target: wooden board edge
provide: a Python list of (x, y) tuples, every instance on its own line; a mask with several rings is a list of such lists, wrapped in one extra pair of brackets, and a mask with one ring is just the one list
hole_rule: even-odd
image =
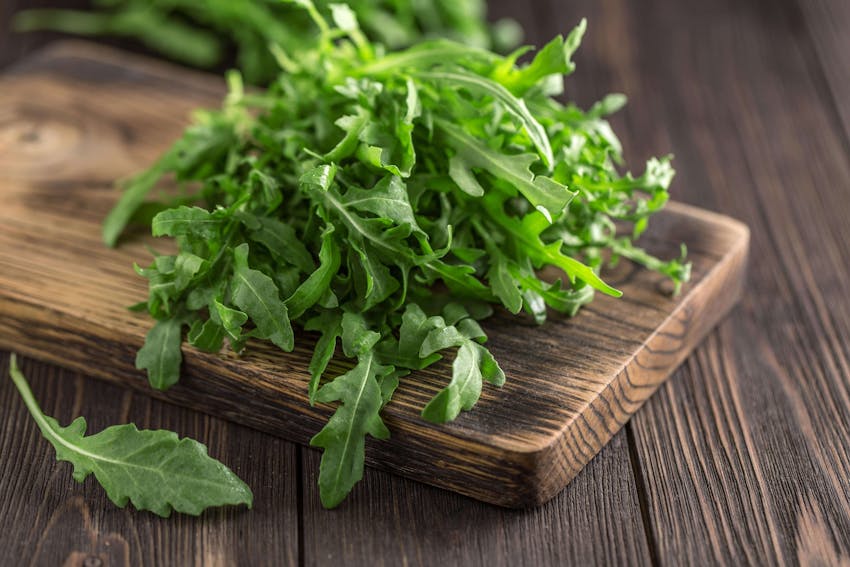
[(536, 480), (527, 485), (535, 489), (507, 500), (506, 507), (529, 507), (543, 504), (561, 492), (584, 467), (615, 435), (717, 325), (725, 318), (742, 296), (746, 284), (750, 237), (750, 230), (745, 224), (730, 217), (681, 203), (671, 203), (669, 209), (720, 225), (732, 236), (735, 243), (713, 267), (659, 327), (647, 339), (641, 348), (598, 396), (594, 398), (576, 418), (531, 455), (523, 455), (522, 461), (534, 463), (528, 474)]

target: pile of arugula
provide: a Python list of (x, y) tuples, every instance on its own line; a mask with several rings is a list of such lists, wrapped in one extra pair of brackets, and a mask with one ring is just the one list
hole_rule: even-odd
[[(228, 74), (229, 92), (220, 111), (200, 111), (184, 134), (150, 169), (133, 179), (103, 225), (104, 242), (113, 246), (129, 222), (149, 221), (154, 235), (176, 239), (178, 254), (158, 256), (138, 273), (149, 280), (149, 299), (142, 305), (156, 321), (135, 361), (156, 389), (165, 389), (179, 381), (183, 338), (195, 348), (215, 353), (226, 347), (241, 353), (249, 339), (269, 340), (285, 352), (293, 349), (297, 327), (318, 336), (310, 366), (309, 400), (336, 405), (335, 413), (310, 443), (324, 450), (318, 482), (323, 505), (336, 507), (362, 477), (366, 435), (384, 440), (390, 434), (380, 415), (402, 378), (448, 355), (454, 357), (449, 382), (422, 410), (423, 418), (436, 423), (449, 422), (476, 404), (485, 381), (499, 387), (506, 377), (487, 348), (479, 321), (491, 315), (494, 305), (518, 315), (522, 310), (542, 325), (549, 309), (572, 316), (598, 292), (619, 296), (598, 274), (604, 260), (625, 257), (668, 276), (678, 286), (688, 279), (690, 266), (683, 257), (663, 262), (634, 245), (652, 214), (664, 207), (673, 175), (669, 157), (649, 160), (642, 175), (620, 174), (622, 148), (605, 117), (625, 104), (623, 95), (610, 95), (586, 111), (557, 100), (586, 26), (584, 20), (566, 38), (556, 37), (523, 66), (516, 62), (526, 49), (504, 56), (446, 39), (423, 41), (403, 51), (388, 51), (367, 39), (348, 5), (330, 4), (328, 20), (309, 0), (298, 0), (317, 31), (293, 53), (281, 44), (271, 49), (280, 70), (265, 92), (245, 92), (239, 72)], [(354, 367), (340, 376), (325, 376), (338, 344)], [(180, 192), (149, 197), (162, 179), (176, 182)], [(564, 276), (551, 282), (539, 275), (542, 268), (557, 268)]]

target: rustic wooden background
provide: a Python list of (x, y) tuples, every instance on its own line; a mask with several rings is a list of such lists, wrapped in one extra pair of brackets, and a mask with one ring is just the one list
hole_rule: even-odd
[[(752, 229), (750, 281), (742, 303), (564, 492), (542, 508), (526, 511), (504, 510), (373, 470), (341, 509), (328, 513), (320, 508), (314, 484), (319, 454), (221, 420), (171, 406), (47, 365), (25, 360), (24, 367), (45, 410), (65, 422), (82, 413), (94, 430), (129, 419), (144, 427), (166, 427), (203, 441), (255, 489), (255, 510), (217, 510), (200, 518), (174, 517), (168, 520), (113, 507), (91, 479), (81, 486), (72, 481), (68, 464), (56, 465), (8, 380), (6, 354), (0, 355), (0, 541), (2, 563), (46, 565), (72, 564), (513, 565), (616, 564), (850, 564), (850, 302), (847, 283), (850, 260), (850, 35), (850, 3), (843, 0), (581, 0), (538, 2), (493, 2), (491, 14), (516, 17), (526, 28), (529, 42), (538, 44), (587, 15), (590, 26), (569, 91), (583, 105), (609, 90), (629, 93), (631, 103), (615, 122), (632, 163), (672, 150), (676, 155), (675, 198), (744, 219)], [(0, 64), (8, 64), (52, 37), (49, 33), (23, 38), (0, 32)], [(0, 7), (0, 27), (17, 7), (33, 2), (5, 0)]]

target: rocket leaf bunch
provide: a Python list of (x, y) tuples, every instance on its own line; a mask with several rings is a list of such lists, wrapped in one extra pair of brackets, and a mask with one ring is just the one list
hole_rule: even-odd
[[(391, 434), (380, 415), (401, 380), (416, 381), (416, 373), (446, 355), (454, 359), (444, 388), (421, 409), (423, 419), (442, 424), (473, 408), (486, 382), (498, 388), (506, 377), (488, 349), (480, 322), (498, 308), (543, 324), (551, 311), (573, 316), (598, 293), (621, 295), (599, 275), (604, 263), (623, 256), (668, 276), (677, 286), (688, 279), (690, 265), (682, 258), (657, 260), (633, 244), (664, 204), (674, 174), (669, 157), (649, 160), (642, 174), (623, 173), (622, 147), (605, 117), (625, 105), (623, 95), (609, 95), (587, 111), (559, 100), (585, 28), (584, 20), (566, 37), (556, 37), (521, 65), (526, 47), (505, 56), (446, 39), (424, 41), (404, 50), (389, 50), (367, 39), (348, 5), (330, 4), (328, 18), (308, 0), (297, 0), (317, 29), (310, 42), (290, 51), (282, 44), (271, 49), (280, 70), (264, 91), (244, 90), (239, 73), (228, 74), (229, 92), (220, 110), (196, 112), (193, 124), (151, 168), (131, 180), (103, 227), (104, 242), (115, 246), (127, 223), (148, 221), (155, 236), (174, 238), (179, 252), (155, 257), (151, 265), (136, 270), (149, 281), (149, 298), (144, 306), (155, 321), (135, 362), (156, 389), (165, 389), (179, 381), (183, 342), (206, 352), (243, 351), (251, 340), (268, 340), (285, 352), (315, 336), (308, 391), (311, 403), (332, 404), (336, 411), (310, 443), (324, 450), (318, 480), (323, 505), (335, 508), (362, 477), (366, 437), (385, 439)], [(339, 376), (326, 372), (330, 359), (340, 350), (352, 368)], [(561, 278), (542, 278), (542, 269), (556, 269)], [(178, 192), (157, 191), (164, 179)]]

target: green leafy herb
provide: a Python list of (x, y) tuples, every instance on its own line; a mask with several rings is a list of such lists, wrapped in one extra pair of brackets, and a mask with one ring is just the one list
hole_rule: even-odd
[(389, 432), (378, 414), (382, 404), (380, 381), (393, 371), (393, 367), (380, 365), (372, 351), (366, 348), (359, 357), (356, 367), (322, 387), (316, 396), (318, 402), (342, 402), (337, 410), (322, 430), (312, 438), (311, 445), (325, 449), (320, 467), (319, 482), (321, 499), (324, 506), (331, 508), (339, 504), (362, 476), (363, 470), (366, 433), (378, 439), (389, 438)]
[(254, 497), (248, 486), (223, 464), (208, 456), (206, 446), (187, 438), (179, 439), (175, 433), (162, 430), (139, 430), (132, 424), (113, 426), (95, 434), (86, 436), (86, 420), (80, 416), (64, 428), (54, 418), (44, 415), (17, 364), (14, 353), (10, 360), (10, 375), (32, 416), (45, 437), (56, 448), (57, 460), (70, 462), (74, 466), (73, 478), (82, 483), (92, 472), (113, 503), (122, 508), (130, 501), (138, 510), (148, 510), (165, 518), (173, 511), (197, 516), (207, 508), (216, 506), (246, 504), (250, 509)]
[(279, 297), (279, 291), (272, 278), (260, 271), (248, 268), (248, 244), (242, 244), (234, 250), (235, 264), (232, 287), (233, 302), (256, 324), (255, 337), (269, 340), (284, 351), (291, 351), (294, 346), (294, 337), (288, 315), (287, 307)]
[[(415, 372), (453, 354), (452, 377), (422, 410), (423, 419), (442, 424), (473, 408), (487, 382), (499, 387), (506, 378), (487, 346), (479, 321), (489, 316), (494, 304), (543, 324), (553, 311), (572, 316), (598, 292), (620, 296), (600, 275), (606, 260), (624, 257), (667, 275), (677, 286), (688, 279), (689, 265), (681, 258), (661, 261), (633, 243), (667, 199), (673, 173), (669, 158), (651, 159), (642, 175), (622, 172), (621, 147), (604, 115), (623, 106), (623, 96), (611, 95), (587, 111), (556, 99), (586, 25), (582, 22), (566, 39), (556, 37), (526, 65), (517, 65), (518, 52), (505, 56), (446, 40), (426, 41), (406, 50), (386, 52), (360, 32), (357, 10), (332, 7), (333, 24), (307, 0), (299, 0), (315, 30), (294, 51), (286, 41), (273, 47), (282, 67), (266, 91), (246, 94), (238, 75), (229, 74), (230, 91), (220, 111), (205, 111), (155, 166), (132, 182), (104, 226), (104, 241), (114, 245), (124, 223), (136, 218), (155, 177), (170, 176), (181, 186), (181, 198), (165, 204), (150, 222), (155, 235), (175, 238), (180, 252), (157, 258), (139, 273), (151, 282), (147, 309), (156, 321), (137, 360), (156, 388), (167, 388), (178, 379), (182, 331), (193, 346), (213, 352), (228, 345), (239, 353), (251, 338), (268, 340), (287, 352), (303, 330), (317, 333), (307, 389), (311, 403), (332, 404), (335, 412), (311, 443), (324, 449), (319, 478), (322, 504), (336, 507), (362, 476), (366, 436), (382, 439), (390, 435), (379, 414), (402, 379), (416, 381)], [(339, 376), (325, 374), (338, 345), (353, 367)], [(541, 275), (546, 267), (561, 270), (563, 278), (547, 279)]]
[(484, 378), (498, 387), (504, 383), (505, 376), (488, 350), (473, 341), (462, 341), (453, 364), (452, 379), (448, 386), (437, 394), (425, 407), (422, 412), (423, 417), (438, 424), (454, 420), (459, 414), (461, 410), (470, 410), (476, 403), (480, 395)]
[(138, 352), (136, 358), (136, 368), (147, 370), (150, 383), (155, 389), (164, 390), (175, 384), (179, 380), (182, 357), (181, 349), (182, 337), (182, 322), (178, 319), (171, 318), (158, 321), (147, 334), (145, 344)]

